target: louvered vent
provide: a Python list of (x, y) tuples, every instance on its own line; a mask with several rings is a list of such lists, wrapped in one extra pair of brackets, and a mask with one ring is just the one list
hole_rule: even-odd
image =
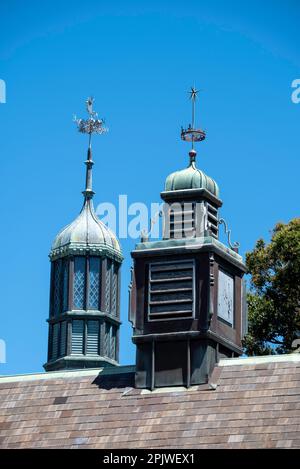
[(98, 355), (99, 353), (99, 322), (97, 321), (87, 321), (87, 333), (86, 354), (89, 355)]
[(116, 355), (116, 329), (113, 325), (111, 328), (110, 346), (110, 358), (115, 359)]
[(83, 352), (83, 341), (84, 325), (84, 321), (82, 320), (73, 320), (72, 323), (72, 342), (71, 353), (74, 354), (82, 354)]
[(149, 267), (149, 293), (148, 320), (163, 320), (189, 318), (194, 317), (194, 261), (186, 260), (188, 261), (157, 263), (152, 263)]
[(104, 355), (108, 357), (109, 357), (110, 353), (110, 337), (111, 325), (108, 323), (106, 323), (105, 326), (105, 330), (104, 347)]
[(64, 322), (61, 322), (60, 331), (60, 351), (59, 355), (62, 356), (66, 355), (66, 343), (67, 325), (66, 321), (62, 321)]
[(172, 204), (169, 213), (169, 237), (177, 239), (191, 237), (195, 236), (195, 204), (187, 202), (188, 203), (178, 203)]
[(212, 236), (213, 236), (216, 238), (218, 238), (218, 225), (219, 227), (218, 218), (218, 213), (217, 209), (207, 202), (207, 215), (208, 227), (211, 232)]
[(59, 328), (60, 324), (58, 323), (57, 323), (53, 325), (52, 342), (52, 359), (56, 359), (58, 356), (59, 335)]

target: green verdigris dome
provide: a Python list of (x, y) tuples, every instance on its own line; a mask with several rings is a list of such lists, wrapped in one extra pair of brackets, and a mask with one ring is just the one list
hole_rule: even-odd
[(83, 254), (88, 251), (92, 254), (96, 254), (115, 258), (121, 262), (123, 258), (120, 245), (116, 236), (97, 216), (94, 210), (92, 200), (86, 199), (79, 215), (75, 220), (60, 231), (52, 244), (50, 256), (52, 258), (60, 257), (67, 254)]
[(167, 178), (165, 184), (165, 191), (171, 191), (193, 189), (205, 189), (215, 196), (215, 197), (219, 198), (219, 189), (217, 183), (213, 179), (208, 176), (202, 171), (196, 167), (195, 162), (191, 159), (190, 165), (186, 168), (182, 170), (171, 173)]

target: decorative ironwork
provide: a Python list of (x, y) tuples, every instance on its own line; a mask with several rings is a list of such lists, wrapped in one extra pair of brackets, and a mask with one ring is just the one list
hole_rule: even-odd
[(240, 246), (240, 243), (238, 242), (231, 243), (231, 231), (228, 227), (228, 225), (224, 218), (220, 218), (219, 220), (219, 224), (223, 224), (224, 226), (225, 235), (227, 235), (227, 239), (229, 247), (237, 253)]
[(162, 210), (160, 210), (155, 213), (154, 217), (150, 219), (150, 229), (147, 233), (147, 230), (143, 228), (141, 231), (141, 242), (145, 242), (149, 241), (149, 238), (151, 234), (153, 227), (157, 222), (159, 217), (162, 217), (163, 215), (163, 214)]
[(93, 109), (94, 97), (89, 97), (86, 102), (86, 108), (89, 115), (89, 119), (77, 119), (76, 114), (74, 117), (74, 121), (77, 123), (78, 131), (82, 133), (86, 133), (90, 135), (94, 133), (101, 134), (107, 132), (109, 128), (103, 127), (105, 122), (103, 118), (98, 118), (98, 114)]
[(192, 150), (194, 150), (194, 142), (199, 142), (204, 140), (206, 136), (206, 134), (203, 130), (195, 128), (195, 101), (196, 101), (199, 90), (196, 90), (195, 87), (191, 87), (190, 96), (190, 98), (192, 102), (192, 124), (189, 124), (188, 128), (187, 129), (181, 128), (181, 138), (182, 140), (192, 142)]
[(191, 125), (191, 123), (187, 129), (181, 129), (181, 136), (182, 140), (192, 142), (192, 143), (195, 142), (203, 141), (205, 139), (206, 135), (204, 131), (200, 129), (193, 129)]

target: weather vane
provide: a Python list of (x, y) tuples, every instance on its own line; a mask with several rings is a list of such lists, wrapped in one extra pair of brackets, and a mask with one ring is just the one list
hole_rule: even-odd
[(104, 127), (104, 119), (98, 118), (98, 114), (93, 110), (94, 97), (89, 97), (86, 102), (86, 108), (89, 115), (89, 119), (78, 119), (74, 115), (74, 120), (77, 124), (78, 130), (79, 132), (89, 134), (89, 145), (91, 142), (91, 137), (93, 133), (97, 134), (101, 134), (107, 132), (108, 128)]
[(181, 129), (181, 136), (182, 140), (192, 142), (192, 151), (195, 152), (194, 147), (194, 142), (199, 142), (205, 139), (206, 134), (203, 130), (195, 128), (195, 104), (199, 90), (196, 90), (195, 86), (191, 87), (191, 91), (189, 92), (191, 101), (192, 101), (192, 122), (187, 129)]
[(86, 201), (92, 199), (94, 192), (92, 189), (92, 168), (94, 163), (92, 159), (91, 138), (93, 134), (101, 134), (107, 132), (108, 130), (104, 125), (104, 119), (99, 119), (97, 113), (93, 109), (94, 97), (89, 97), (86, 102), (86, 107), (89, 117), (86, 119), (78, 119), (74, 115), (74, 121), (76, 122), (79, 132), (89, 135), (89, 142), (87, 154), (87, 160), (85, 161), (86, 167), (86, 178), (85, 189), (83, 192)]

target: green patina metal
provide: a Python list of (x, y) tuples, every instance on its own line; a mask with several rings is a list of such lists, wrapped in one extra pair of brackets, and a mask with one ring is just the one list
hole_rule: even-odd
[(158, 254), (164, 251), (164, 254), (170, 254), (173, 252), (177, 254), (181, 251), (184, 253), (205, 251), (213, 251), (217, 253), (222, 257), (226, 258), (236, 265), (244, 271), (246, 270), (244, 264), (242, 256), (225, 245), (213, 236), (205, 236), (201, 237), (174, 239), (169, 239), (154, 241), (141, 242), (135, 245), (135, 250), (131, 252), (134, 258), (140, 255), (144, 255), (148, 252), (152, 255)]
[(98, 255), (104, 257), (109, 257), (122, 263), (123, 258), (120, 244), (115, 234), (105, 225), (98, 218), (94, 210), (92, 200), (85, 200), (83, 207), (79, 215), (75, 220), (60, 231), (56, 237), (52, 245), (50, 255), (51, 260), (70, 255)]
[(86, 167), (85, 190), (83, 191), (84, 201), (83, 206), (78, 216), (68, 225), (61, 230), (55, 238), (50, 250), (51, 274), (49, 328), (48, 362), (43, 366), (48, 371), (64, 369), (76, 369), (118, 366), (119, 344), (119, 300), (120, 294), (119, 269), (123, 259), (120, 243), (115, 235), (97, 216), (93, 206), (92, 169), (94, 163), (92, 159), (91, 138), (93, 133), (102, 133), (106, 131), (103, 126), (103, 121), (97, 118), (97, 114), (92, 110), (93, 98), (88, 98), (87, 103), (88, 119), (76, 119), (79, 131), (89, 135), (89, 144), (85, 163)]
[(183, 190), (190, 189), (205, 189), (215, 196), (215, 197), (219, 198), (219, 189), (217, 184), (212, 178), (208, 176), (202, 171), (196, 167), (195, 161), (191, 161), (188, 167), (182, 170), (171, 173), (167, 178), (165, 184), (165, 191)]

